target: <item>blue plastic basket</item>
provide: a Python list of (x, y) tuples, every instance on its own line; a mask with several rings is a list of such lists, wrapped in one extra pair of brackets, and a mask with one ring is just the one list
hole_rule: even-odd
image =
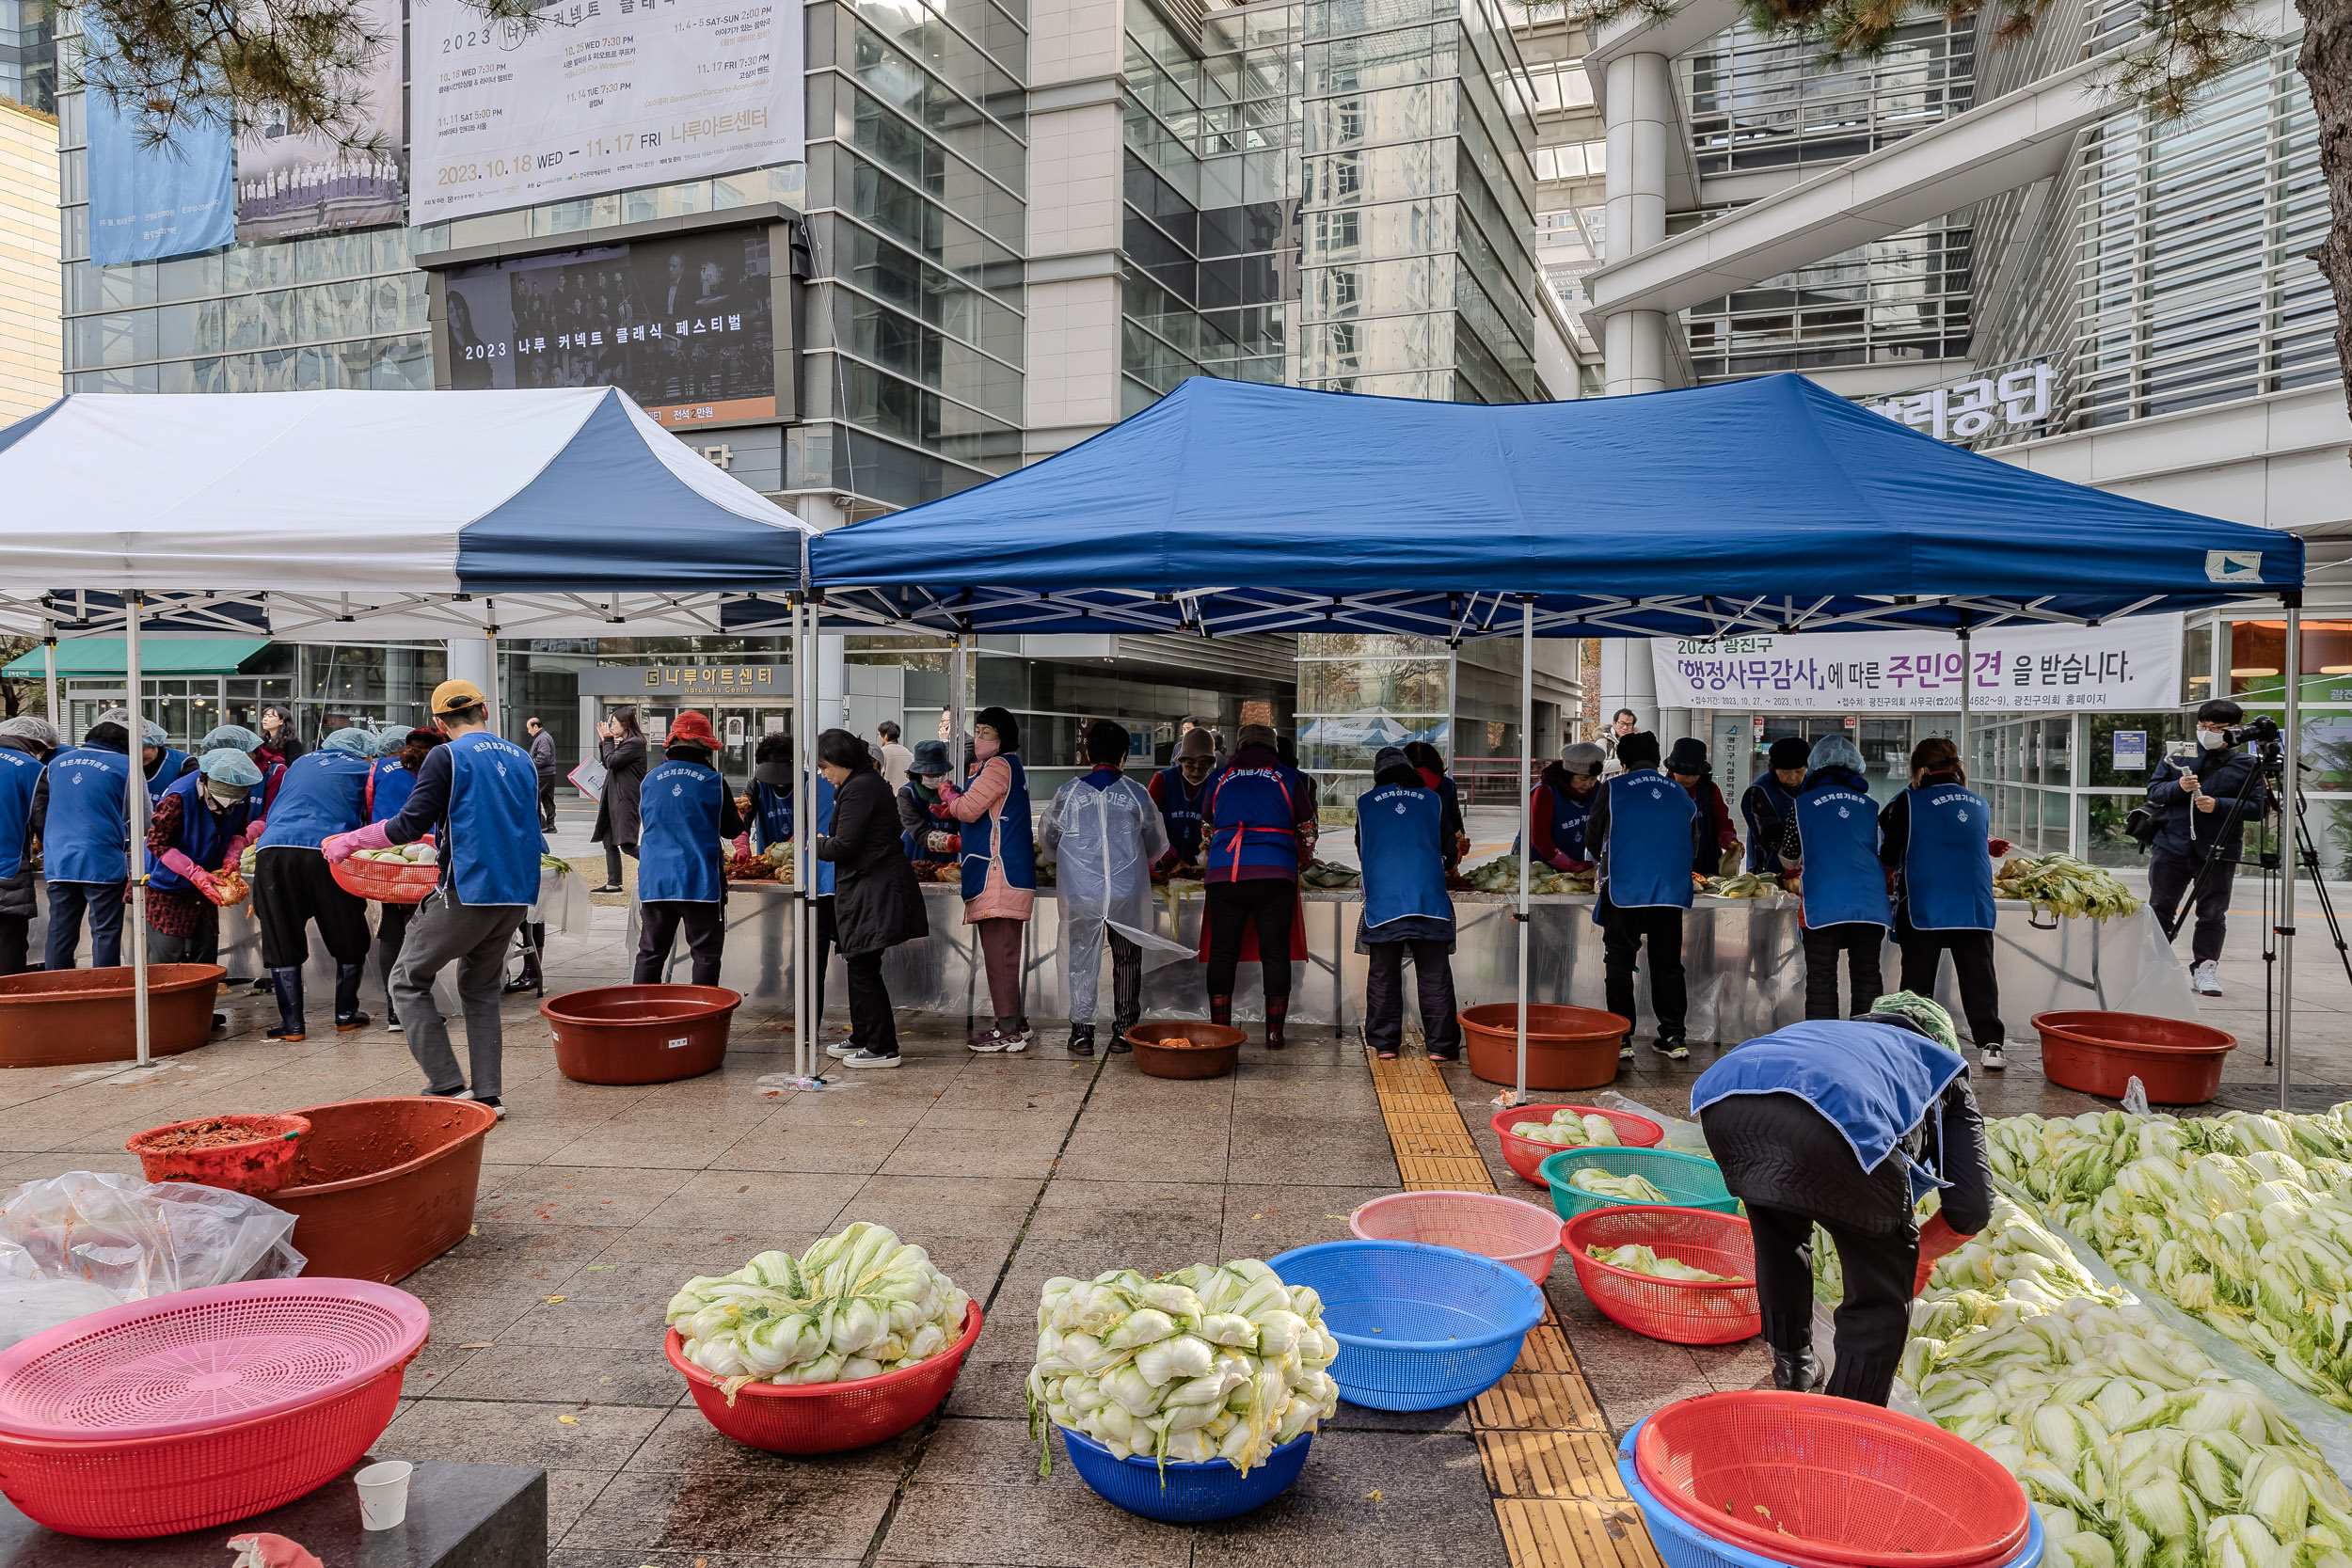
[(1311, 1432), (1275, 1448), (1265, 1462), (1245, 1474), (1226, 1461), (1160, 1463), (1140, 1457), (1116, 1458), (1106, 1447), (1069, 1428), (1059, 1428), (1072, 1465), (1099, 1497), (1123, 1510), (1162, 1523), (1193, 1524), (1229, 1518), (1258, 1509), (1290, 1488), (1298, 1478), (1314, 1436)]
[(1323, 1323), (1342, 1347), (1329, 1371), (1345, 1401), (1361, 1406), (1399, 1411), (1435, 1409), (1467, 1402), (1494, 1386), (1516, 1364), (1525, 1334), (1543, 1320), (1544, 1294), (1525, 1275), (1504, 1263), (1456, 1249), (1409, 1243), (1355, 1240), (1293, 1249), (1267, 1261), (1285, 1284), (1311, 1286), (1323, 1299)]
[(1666, 1204), (1738, 1214), (1740, 1201), (1729, 1194), (1718, 1166), (1712, 1160), (1675, 1150), (1630, 1147), (1568, 1149), (1543, 1159), (1537, 1172), (1549, 1187), (1554, 1210), (1565, 1222), (1591, 1210), (1618, 1205), (1624, 1200), (1570, 1188), (1567, 1181), (1578, 1169), (1596, 1169), (1612, 1176), (1641, 1175), (1665, 1194)]
[[(1634, 1443), (1645, 1422), (1637, 1422), (1620, 1440), (1616, 1459), (1620, 1479), (1632, 1501), (1639, 1508), (1665, 1568), (1789, 1568), (1777, 1560), (1769, 1559), (1708, 1535), (1660, 1502), (1641, 1481), (1634, 1457)], [(2019, 1552), (2003, 1568), (2036, 1568), (2045, 1553), (2045, 1536), (2037, 1512), (2028, 1504), (2028, 1534)]]

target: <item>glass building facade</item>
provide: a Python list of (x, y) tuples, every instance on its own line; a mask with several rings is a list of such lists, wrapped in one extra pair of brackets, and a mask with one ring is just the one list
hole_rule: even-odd
[(0, 0), (0, 97), (51, 115), (56, 112), (57, 90), (53, 0)]

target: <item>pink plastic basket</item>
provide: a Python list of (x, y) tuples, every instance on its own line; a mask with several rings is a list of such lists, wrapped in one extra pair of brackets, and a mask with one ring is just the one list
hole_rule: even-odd
[(1362, 1240), (1409, 1242), (1454, 1248), (1491, 1259), (1521, 1272), (1540, 1286), (1551, 1273), (1560, 1241), (1560, 1223), (1550, 1211), (1518, 1199), (1476, 1192), (1431, 1191), (1383, 1196), (1359, 1206), (1350, 1216), (1351, 1232)]
[(0, 1488), (29, 1518), (70, 1534), (119, 1537), (168, 1534), (245, 1518), (304, 1495), (348, 1468), (375, 1441), (396, 1410), (402, 1370), (424, 1342), (430, 1315), (416, 1298), (390, 1287), (359, 1280), (303, 1278), (240, 1283), (178, 1292), (98, 1312), (39, 1334), (0, 1354)]

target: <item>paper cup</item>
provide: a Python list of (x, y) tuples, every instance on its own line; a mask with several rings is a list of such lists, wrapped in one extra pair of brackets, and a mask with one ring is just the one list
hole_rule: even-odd
[(405, 1521), (412, 1466), (408, 1462), (385, 1462), (361, 1469), (353, 1477), (358, 1495), (364, 1530), (382, 1530), (396, 1528)]

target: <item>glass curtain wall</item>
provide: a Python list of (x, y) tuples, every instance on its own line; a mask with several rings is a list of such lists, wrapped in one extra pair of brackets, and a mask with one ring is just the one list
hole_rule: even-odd
[(1519, 646), (1516, 638), (1501, 637), (1467, 641), (1456, 651), (1441, 639), (1386, 634), (1324, 633), (1298, 637), (1296, 716), (1300, 766), (1323, 782), (1326, 800), (1349, 800), (1371, 784), (1374, 759), (1381, 748), (1426, 740), (1456, 766), (1519, 756)]

